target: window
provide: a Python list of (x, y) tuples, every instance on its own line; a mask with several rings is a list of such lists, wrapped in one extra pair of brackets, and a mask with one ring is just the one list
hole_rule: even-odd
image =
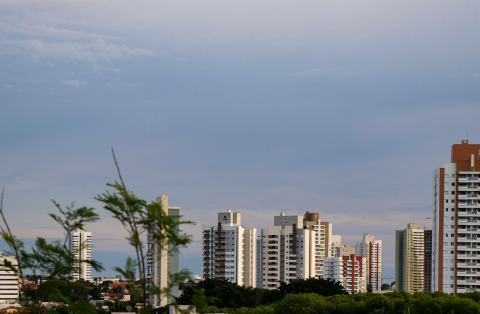
[(454, 254), (454, 251), (450, 251), (450, 254)]
[(451, 217), (451, 220), (454, 220), (454, 217)]
[(448, 234), (444, 235), (447, 237), (448, 237)]
[(456, 235), (452, 234), (451, 233), (451, 237), (454, 237)]
[(451, 228), (454, 229), (456, 227), (453, 225), (451, 225)]
[(452, 183), (451, 186), (455, 186), (455, 183)]
[(451, 195), (455, 195), (455, 191), (451, 191)]
[(455, 203), (455, 200), (453, 199), (452, 198), (451, 203)]
[(447, 213), (449, 210), (447, 207), (446, 209)]
[(446, 203), (448, 203), (448, 200), (445, 200)]
[(449, 244), (453, 246), (454, 244), (454, 242), (452, 242)]

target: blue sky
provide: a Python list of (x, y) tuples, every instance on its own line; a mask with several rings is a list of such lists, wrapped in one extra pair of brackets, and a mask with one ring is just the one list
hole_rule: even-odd
[[(131, 251), (123, 240), (125, 233), (93, 197), (107, 189), (105, 184), (117, 178), (110, 151), (114, 147), (128, 187), (149, 201), (165, 192), (172, 206), (181, 206), (183, 215), (198, 224), (185, 229), (198, 241), (202, 224), (215, 223), (216, 212), (229, 209), (242, 212), (245, 227), (267, 228), (281, 211), (301, 215), (307, 210), (320, 212), (321, 219), (333, 223), (335, 233), (343, 236), (344, 242), (354, 245), (366, 231), (383, 240), (383, 277), (394, 277), (394, 230), (405, 228), (408, 221), (430, 226), (426, 218), (432, 214), (432, 171), (449, 160), (450, 146), (468, 137), (471, 143), (479, 143), (480, 83), (478, 1), (244, 1), (240, 2), (210, 1), (31, 1), (27, 2), (8, 0), (0, 2), (0, 184), (5, 187), (4, 208), (14, 230), (22, 238), (62, 236), (46, 213), (55, 211), (49, 200), (98, 208), (103, 220), (88, 228), (93, 232), (96, 256), (109, 270), (102, 275), (113, 275), (112, 266), (121, 265)], [(181, 257), (181, 266), (190, 268), (194, 274), (200, 274), (200, 244), (195, 241)]]

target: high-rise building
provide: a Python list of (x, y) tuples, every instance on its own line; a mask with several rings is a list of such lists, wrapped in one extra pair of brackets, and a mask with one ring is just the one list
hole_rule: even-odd
[(432, 230), (424, 230), (424, 292), (432, 292), (432, 237)]
[[(15, 303), (19, 296), (19, 285), (18, 274), (10, 268), (6, 267), (0, 267), (0, 302)], [(17, 261), (13, 256), (4, 255), (0, 251), (0, 265), (5, 265), (5, 261), (9, 263), (15, 268), (18, 266)]]
[(304, 215), (303, 225), (304, 229), (310, 229), (314, 234), (314, 238), (312, 244), (314, 247), (312, 253), (314, 257), (315, 268), (314, 277), (319, 278), (323, 278), (323, 262), (325, 258), (329, 256), (329, 244), (331, 240), (332, 232), (332, 224), (330, 223), (321, 221), (318, 213), (310, 213), (308, 210)]
[(291, 280), (299, 278), (305, 279), (316, 276), (315, 263), (315, 240), (317, 233), (313, 229), (304, 228), (304, 219), (300, 216), (286, 216), (283, 212), (278, 216), (274, 216), (274, 226), (262, 229), (258, 244), (259, 248), (258, 253), (259, 266), (258, 267), (257, 286), (262, 288), (273, 289), (279, 287), (279, 281), (289, 282)]
[[(171, 246), (163, 247), (154, 241), (153, 236), (156, 226), (151, 226), (147, 233), (147, 243), (148, 247), (147, 258), (147, 280), (154, 283), (158, 287), (161, 289), (168, 287), (168, 275), (178, 273), (179, 271), (179, 253), (177, 250), (173, 250)], [(160, 295), (149, 295), (149, 301), (154, 307), (163, 306), (171, 302), (174, 296), (179, 296), (179, 290), (177, 285), (170, 288), (172, 296)], [(168, 196), (163, 194), (159, 197), (157, 197), (157, 202), (161, 204), (162, 211), (169, 216), (178, 221), (179, 217), (180, 207), (172, 207), (168, 205)], [(179, 231), (177, 228), (176, 232), (178, 235)]]
[(256, 287), (257, 277), (256, 271), (257, 267), (257, 233), (256, 229), (246, 229), (241, 224), (241, 213), (229, 211), (225, 212), (218, 212), (217, 225), (205, 225), (202, 227), (203, 253), (202, 270), (204, 278), (220, 278), (229, 280), (240, 285)]
[(414, 223), (409, 223), (406, 230), (396, 230), (395, 255), (395, 288), (397, 291), (418, 292), (424, 292), (430, 284), (428, 273), (429, 271), (429, 266), (425, 264), (426, 259), (428, 260), (427, 252), (431, 251), (430, 230), (420, 229), (419, 225)]
[(343, 245), (342, 242), (341, 235), (330, 235), (329, 238), (328, 249), (328, 253), (327, 257), (336, 257), (337, 255), (338, 248), (342, 246)]
[(480, 144), (469, 144), (468, 140), (464, 140), (459, 144), (453, 145), (451, 151), (451, 161), (434, 171), (433, 178), (434, 184), (433, 188), (434, 200), (433, 204), (432, 231), (432, 290), (453, 294), (480, 290), (480, 246), (479, 242), (480, 220)]
[(355, 247), (355, 252), (356, 256), (361, 256), (366, 258), (366, 270), (367, 286), (369, 285), (373, 291), (380, 291), (382, 284), (382, 240), (375, 240), (374, 236), (369, 234), (364, 234), (362, 242), (358, 242)]
[(355, 248), (351, 248), (348, 244), (341, 244), (337, 249), (336, 257), (329, 257), (324, 260), (324, 278), (339, 281), (348, 293), (352, 293), (367, 292), (366, 258), (355, 254)]
[(86, 262), (82, 262), (80, 261), (91, 260), (92, 256), (92, 247), (91, 232), (86, 232), (78, 228), (77, 230), (69, 234), (69, 249), (73, 252), (74, 256), (78, 263), (75, 267), (75, 271), (71, 274), (74, 280), (84, 279), (88, 281), (91, 280), (91, 265)]

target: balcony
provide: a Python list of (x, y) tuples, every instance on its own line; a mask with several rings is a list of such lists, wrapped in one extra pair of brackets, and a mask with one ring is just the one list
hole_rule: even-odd
[[(480, 220), (476, 218), (461, 218), (459, 219), (458, 220), (458, 224), (461, 225), (480, 225)], [(463, 211), (463, 215), (461, 215), (462, 212), (459, 212), (459, 216), (465, 216), (470, 215), (472, 214), (466, 214), (466, 212), (464, 212)]]

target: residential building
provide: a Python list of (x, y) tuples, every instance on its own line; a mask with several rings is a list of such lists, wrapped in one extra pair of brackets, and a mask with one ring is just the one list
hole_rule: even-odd
[(409, 223), (406, 230), (396, 230), (395, 255), (395, 282), (397, 291), (416, 292), (423, 292), (429, 284), (428, 271), (428, 265), (425, 265), (426, 255), (430, 250), (428, 247), (431, 242), (429, 239), (431, 232), (430, 230), (420, 229), (419, 225), (414, 223)]
[(432, 230), (424, 230), (424, 292), (432, 292), (432, 237)]
[[(0, 302), (5, 303), (14, 303), (19, 297), (19, 284), (18, 275), (10, 267), (0, 266)], [(17, 260), (12, 256), (5, 255), (0, 252), (0, 265), (5, 265), (6, 261), (14, 267), (18, 267)]]
[(92, 256), (92, 237), (91, 232), (87, 232), (78, 228), (77, 230), (69, 234), (69, 249), (74, 253), (74, 257), (78, 262), (74, 270), (71, 274), (74, 280), (83, 279), (87, 281), (91, 280), (91, 265), (86, 261), (91, 260)]
[(258, 242), (259, 249), (257, 250), (259, 263), (258, 267), (257, 286), (262, 288), (273, 289), (279, 287), (279, 281), (287, 282), (294, 279), (300, 278), (304, 279), (316, 276), (315, 261), (315, 239), (318, 233), (304, 225), (304, 219), (300, 216), (286, 216), (283, 212), (278, 216), (274, 216), (274, 226), (267, 228), (261, 229), (261, 236)]
[(314, 242), (312, 242), (313, 248), (312, 255), (313, 253), (315, 262), (314, 268), (315, 267), (314, 277), (319, 278), (323, 278), (323, 262), (326, 257), (331, 257), (330, 250), (336, 241), (341, 241), (341, 237), (332, 235), (332, 224), (328, 222), (321, 221), (318, 213), (312, 213), (308, 211), (304, 215), (303, 224), (303, 228), (311, 230), (314, 234)]
[(324, 263), (324, 278), (339, 281), (348, 293), (358, 293), (367, 291), (366, 258), (355, 254), (355, 249), (346, 244), (347, 245), (342, 245), (337, 248), (337, 256), (333, 257), (325, 258)]
[(338, 249), (338, 248), (342, 246), (342, 242), (341, 235), (330, 235), (329, 237), (328, 246), (328, 250), (329, 250), (327, 258), (328, 257), (336, 257)]
[(229, 211), (225, 212), (219, 212), (217, 218), (217, 225), (206, 225), (202, 226), (202, 230), (203, 248), (202, 253), (203, 257), (202, 266), (203, 278), (223, 278), (238, 284), (242, 285), (255, 287), (257, 282), (257, 263), (256, 259), (257, 255), (257, 230), (244, 228), (241, 223), (241, 213)]
[[(147, 258), (147, 278), (149, 282), (154, 284), (161, 289), (168, 287), (168, 274), (174, 274), (179, 272), (179, 251), (173, 250), (171, 246), (163, 247), (154, 241), (153, 235), (157, 226), (151, 226), (147, 233), (147, 243), (148, 247)], [(179, 296), (178, 284), (170, 288), (172, 296), (160, 295), (149, 295), (149, 301), (154, 307), (163, 306), (173, 301), (173, 296)], [(159, 197), (157, 197), (157, 202), (160, 203), (162, 211), (173, 219), (178, 221), (181, 207), (171, 207), (168, 203), (168, 196), (163, 194)], [(178, 235), (179, 231), (177, 228), (176, 232)]]
[(434, 196), (432, 223), (432, 290), (453, 294), (480, 290), (480, 239), (478, 235), (480, 228), (480, 144), (469, 144), (467, 139), (452, 146), (450, 163), (446, 163), (441, 167), (435, 170), (433, 174), (433, 198)]
[(380, 291), (382, 284), (382, 240), (375, 240), (374, 236), (369, 234), (364, 234), (362, 242), (358, 242), (355, 247), (355, 254), (366, 258), (366, 266), (367, 290), (369, 285), (373, 291)]

